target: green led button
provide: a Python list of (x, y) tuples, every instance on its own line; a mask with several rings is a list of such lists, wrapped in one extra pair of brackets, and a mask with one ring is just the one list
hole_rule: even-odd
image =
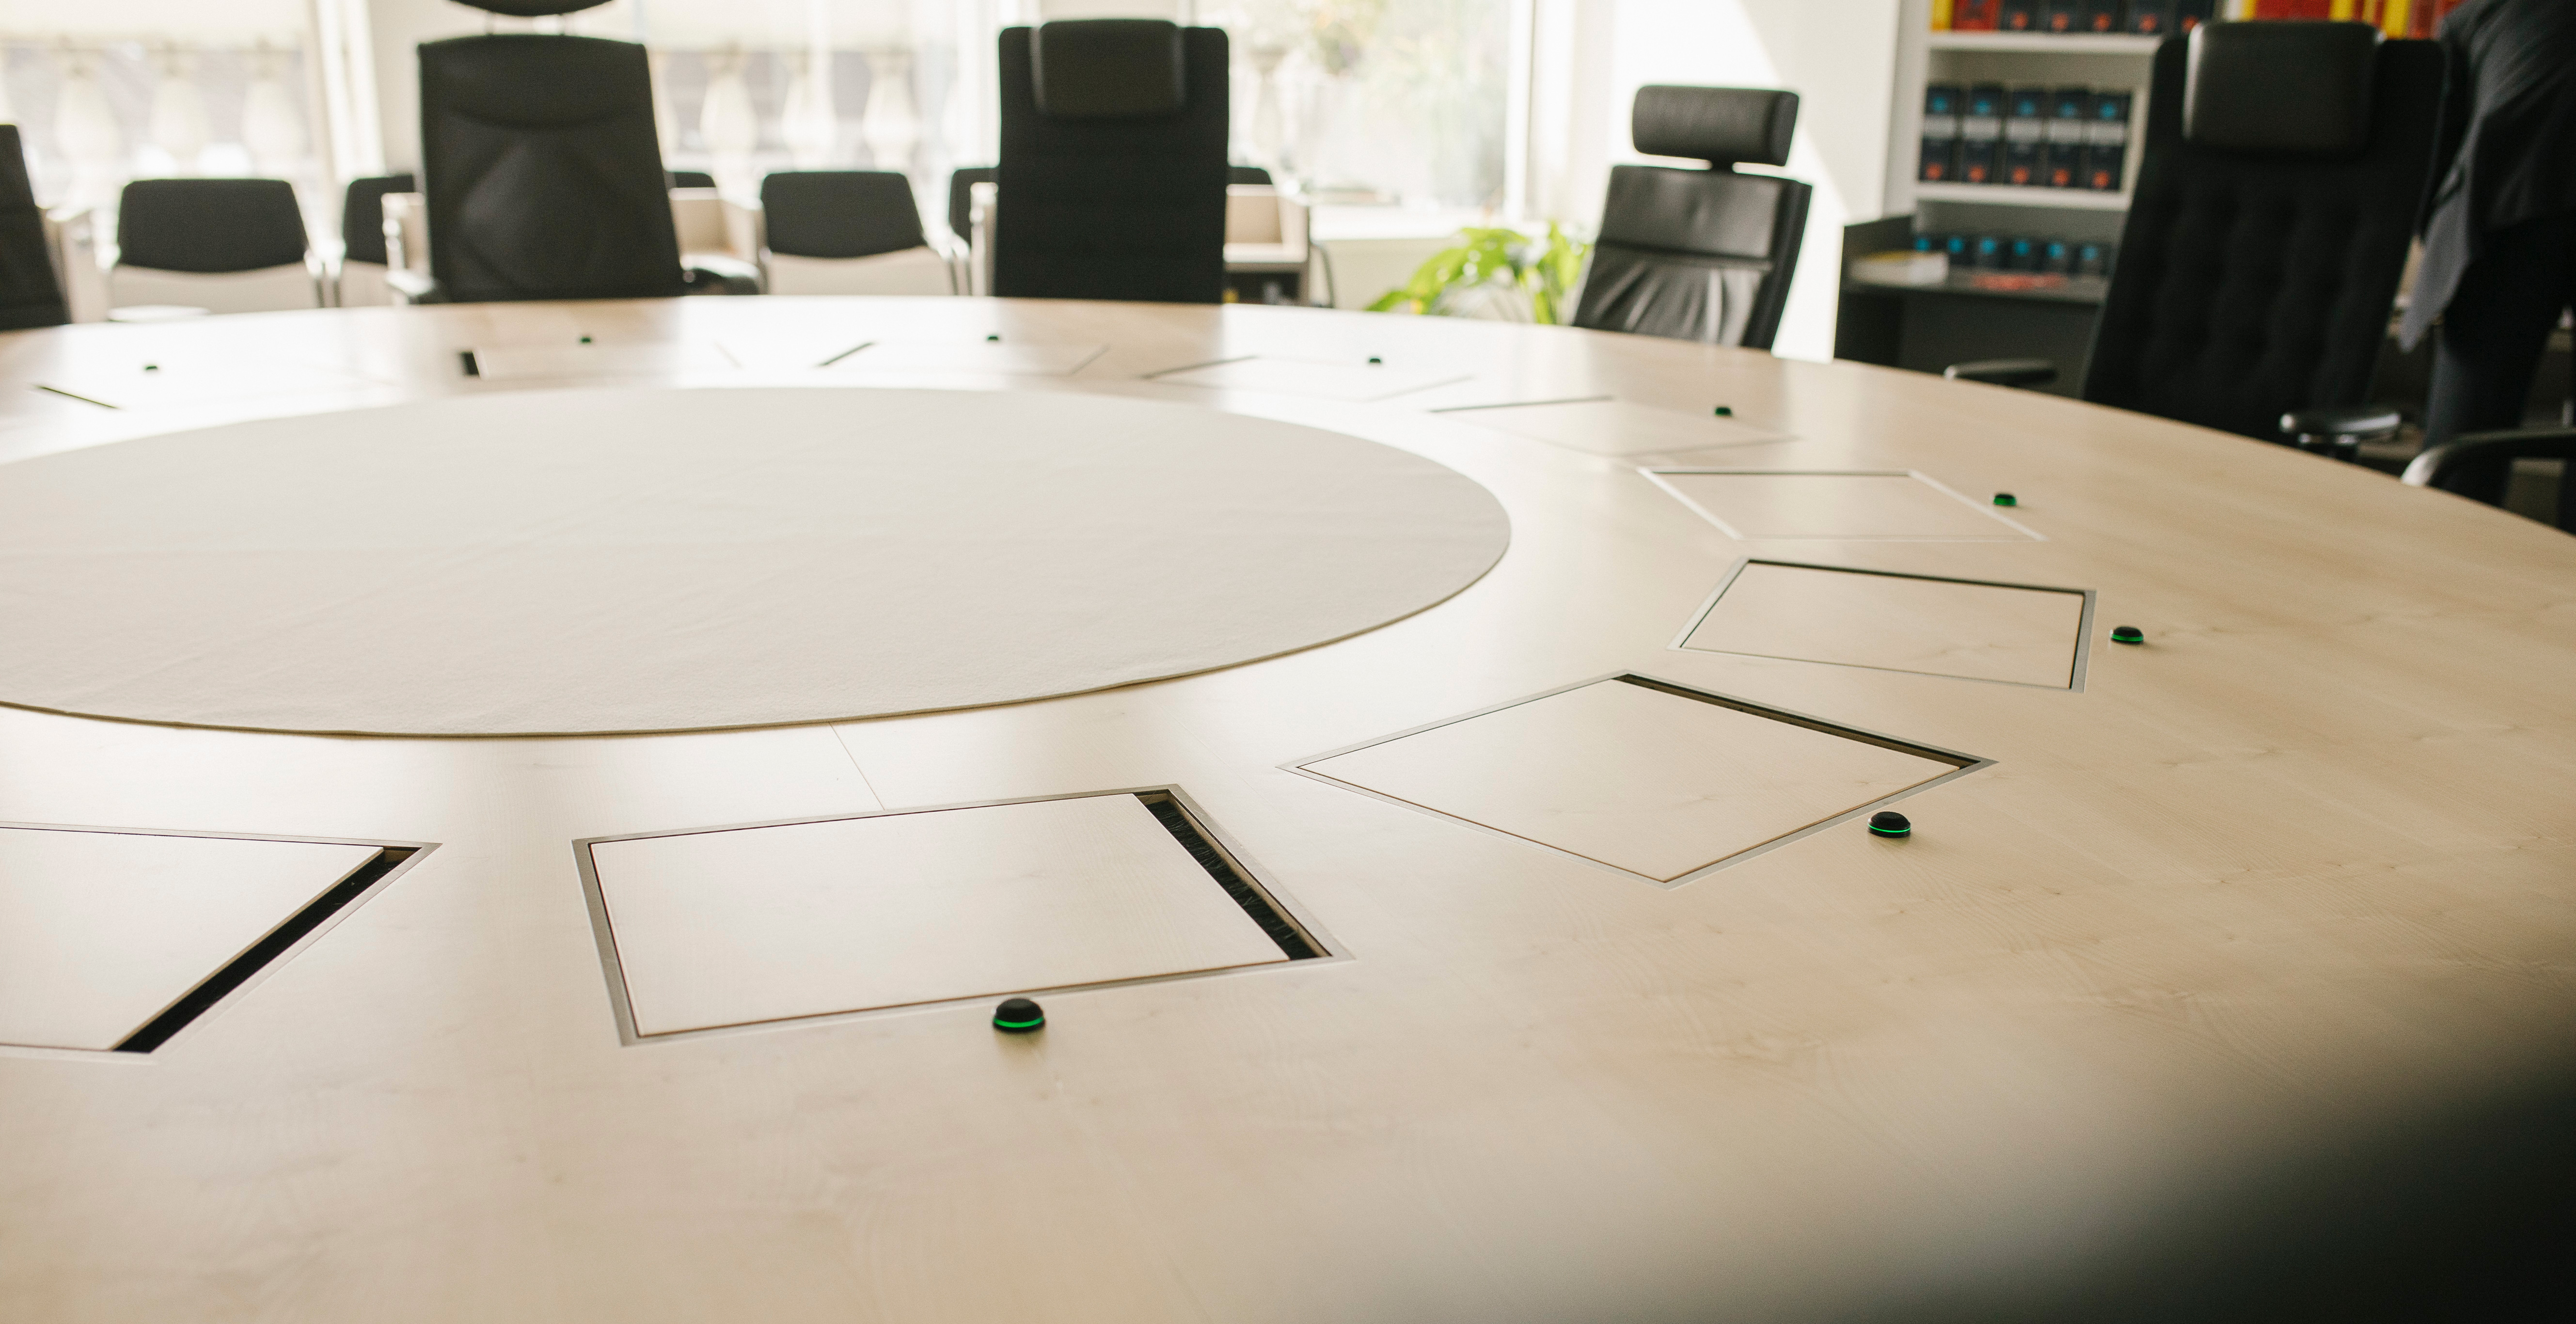
[(1718, 405), (1713, 408), (1713, 417), (1733, 417), (1733, 412), (1730, 406)]
[(2143, 631), (2137, 627), (2125, 625), (2113, 627), (2110, 637), (2114, 643), (2133, 645), (2143, 644), (2145, 637)]
[(2011, 492), (1998, 492), (1993, 495), (1992, 504), (1999, 507), (2017, 507), (2017, 497)]
[(1880, 811), (1872, 816), (1868, 826), (1871, 834), (1886, 837), (1901, 838), (1909, 836), (1911, 831), (1910, 820), (1903, 814), (1893, 811)]
[(1005, 1000), (996, 1009), (992, 1022), (995, 1029), (1005, 1033), (1028, 1033), (1044, 1028), (1045, 1018), (1040, 1005), (1026, 998), (1014, 997)]

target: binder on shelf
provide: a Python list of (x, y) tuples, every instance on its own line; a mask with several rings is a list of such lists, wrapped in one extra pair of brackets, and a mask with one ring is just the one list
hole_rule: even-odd
[(1999, 0), (1953, 0), (1951, 14), (1953, 31), (1996, 31), (1999, 26)]
[(2176, 0), (2129, 0), (2127, 30), (2134, 34), (2161, 37), (2176, 32), (2178, 17)]
[(2069, 34), (2080, 31), (2087, 0), (2047, 0), (2043, 16), (2044, 30), (2052, 34)]
[(2083, 276), (2105, 277), (2109, 275), (2115, 253), (2113, 245), (2099, 242), (2086, 242), (2077, 244), (2075, 254), (2075, 274)]
[(2012, 88), (2007, 99), (2008, 109), (2003, 128), (2004, 146), (2001, 180), (2005, 184), (2018, 187), (2034, 187), (2042, 184), (2045, 152), (2046, 111), (2051, 98), (2048, 89), (2036, 87)]
[(1952, 9), (1952, 0), (1932, 0), (1930, 18), (1930, 29), (1937, 32), (1951, 30), (1953, 14)]
[(2131, 110), (2134, 92), (2106, 91), (2095, 94), (2092, 118), (2087, 123), (2085, 187), (2094, 191), (2118, 192), (2124, 183)]
[(2044, 241), (2033, 237), (2017, 236), (2006, 240), (2005, 269), (2015, 271), (2037, 271), (2041, 269), (2041, 261), (2044, 250)]
[(2117, 33), (2123, 29), (2123, 0), (2086, 0), (2081, 30), (2090, 33)]
[(1974, 268), (1981, 270), (1998, 270), (2003, 269), (2008, 250), (2006, 242), (2002, 237), (1991, 235), (1984, 235), (1973, 238), (1970, 243)]
[(2074, 275), (2074, 245), (2063, 239), (2050, 239), (2045, 241), (2041, 258), (2040, 270), (2048, 274)]
[(1934, 83), (1926, 87), (1918, 179), (1930, 182), (1948, 182), (1957, 179), (1961, 114), (1965, 91), (1961, 85), (1953, 83)]
[(2078, 187), (2084, 179), (2087, 124), (2093, 107), (2093, 95), (2089, 89), (2080, 87), (2058, 88), (2051, 96), (2046, 123), (2046, 146), (2041, 181), (2046, 187), (2066, 189)]
[[(2175, 0), (2174, 9), (2173, 32), (2187, 33), (2203, 23), (2213, 21), (2216, 16), (2216, 0)], [(2395, 0), (2397, 4), (2404, 0)]]
[(2001, 84), (1980, 83), (1969, 86), (1961, 119), (1957, 172), (1957, 181), (1970, 184), (1997, 183), (2006, 91)]
[(1998, 29), (2007, 32), (2034, 32), (2044, 30), (2043, 0), (2002, 0), (1998, 14)]

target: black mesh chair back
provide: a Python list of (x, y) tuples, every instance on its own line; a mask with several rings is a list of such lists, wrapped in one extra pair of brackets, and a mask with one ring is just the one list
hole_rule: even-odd
[(1599, 234), (1573, 321), (1578, 326), (1765, 349), (1774, 343), (1801, 245), (1813, 188), (1790, 178), (1736, 173), (1735, 164), (1785, 165), (1800, 103), (1793, 92), (1757, 89), (1651, 86), (1639, 90), (1632, 107), (1632, 142), (1644, 154), (1707, 160), (1706, 170), (1621, 164), (1613, 168)]
[(666, 171), (667, 187), (673, 189), (703, 189), (718, 187), (712, 173), (698, 171)]
[(1001, 143), (999, 220), (993, 242), (992, 292), (1004, 296), (1217, 303), (1223, 295), (1229, 101), (1228, 39), (1220, 28), (1182, 28), (1160, 20), (1102, 19), (1056, 22), (1000, 34)]
[(2443, 97), (2444, 59), (2434, 42), (2386, 41), (2366, 23), (2272, 21), (2207, 24), (2161, 44), (2155, 55), (2143, 160), (2081, 391), (2084, 399), (2268, 440), (2277, 439), (2286, 412), (2365, 403), (2415, 222), (2427, 187)]
[(1272, 186), (1274, 181), (1269, 171), (1265, 168), (1255, 166), (1231, 165), (1227, 168), (1227, 185)]
[(310, 245), (292, 185), (283, 179), (136, 179), (121, 191), (117, 228), (120, 265), (189, 273), (233, 273), (304, 263)]
[[(685, 283), (657, 135), (646, 48), (632, 43), (573, 36), (503, 33), (424, 43), (419, 47), (423, 165), (433, 274), (445, 298), (459, 302), (677, 296)], [(486, 2), (482, 7), (509, 14), (524, 10)], [(529, 6), (550, 14), (568, 6)]]
[(389, 260), (383, 225), (383, 199), (387, 194), (417, 192), (416, 177), (408, 173), (388, 176), (356, 178), (350, 181), (345, 191), (342, 218), (342, 235), (345, 261), (387, 264)]
[(927, 240), (907, 177), (900, 173), (880, 171), (806, 171), (771, 173), (763, 181), (760, 195), (767, 226), (767, 246), (772, 252), (794, 256), (832, 259), (855, 258), (925, 246)]
[(58, 325), (69, 321), (66, 299), (45, 230), (43, 214), (34, 197), (17, 125), (0, 123), (0, 331)]

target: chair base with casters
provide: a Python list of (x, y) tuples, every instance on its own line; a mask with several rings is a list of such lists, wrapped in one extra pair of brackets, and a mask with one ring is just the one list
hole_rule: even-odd
[[(2517, 459), (2559, 459), (2571, 470), (2576, 470), (2576, 429), (2534, 429), (2463, 435), (2417, 454), (2400, 477), (2409, 486), (2438, 488), (2493, 505), (2503, 505), (2513, 463)], [(2561, 530), (2576, 532), (2576, 484), (2563, 469), (2559, 484), (2553, 524)]]

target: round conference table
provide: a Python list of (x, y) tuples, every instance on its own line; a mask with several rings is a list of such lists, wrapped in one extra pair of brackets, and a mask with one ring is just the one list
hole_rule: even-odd
[[(23, 667), (76, 640), (1, 630), (0, 819), (28, 841), (0, 892), (17, 954), (68, 923), (114, 984), (128, 934), (216, 942), (226, 972), (75, 1043), (1, 1029), (0, 1315), (23, 1320), (1382, 1320), (2132, 1317), (2295, 1289), (2309, 1303), (2373, 1282), (2345, 1237), (2398, 1201), (2505, 1199), (2576, 1057), (2576, 539), (2494, 509), (2282, 448), (2074, 402), (1879, 369), (1558, 328), (1295, 310), (970, 300), (722, 299), (316, 311), (0, 335), (0, 485), (127, 455), (105, 496), (42, 535), (0, 528), (0, 602), (155, 653), (87, 709)], [(536, 455), (566, 437), (605, 475), (630, 437), (713, 453), (833, 418), (893, 416), (887, 449), (1010, 475), (1040, 446), (1110, 446), (1135, 426), (1218, 442), (1273, 424), (1381, 467), (1317, 480), (1315, 536), (1398, 469), (1443, 494), (1452, 559), (1360, 620), (1253, 638), (1279, 586), (1251, 590), (1240, 655), (1059, 672), (1078, 622), (976, 635), (1015, 664), (997, 700), (839, 695), (838, 678), (897, 660), (769, 655), (811, 709), (673, 708), (476, 726), (462, 707), (336, 721), (137, 696), (194, 666), (254, 559), (191, 586), (202, 616), (43, 600), (80, 525), (120, 530), (82, 557), (182, 556), (188, 499), (295, 523), (294, 471), (240, 473), (216, 446), (281, 430), (416, 457), (402, 418), (537, 418), (508, 444)], [(1023, 923), (1010, 887), (912, 894), (896, 941), (832, 880), (932, 820), (969, 826), (912, 850), (1004, 853), (1013, 831), (1120, 851), (1168, 826), (1244, 915), (1185, 867)], [(331, 888), (270, 888), (244, 939), (152, 913), (205, 874), (183, 859), (97, 915), (65, 842), (306, 852)], [(1083, 579), (1157, 581), (1227, 535), (1231, 497), (1194, 488), (1160, 552), (1084, 564)], [(432, 623), (403, 644), (369, 615), (370, 658), (477, 665)], [(520, 480), (489, 445), (437, 497), (465, 510)], [(323, 501), (430, 530), (436, 503), (320, 485)], [(648, 616), (663, 569), (643, 520), (623, 592)], [(1010, 419), (949, 435), (923, 422), (996, 394)], [(995, 993), (1039, 998), (1045, 1029), (997, 1033)], [(897, 547), (833, 584), (916, 574)], [(726, 498), (787, 500), (793, 463)], [(2439, 1183), (2465, 1162), (2502, 1184), (2465, 1196)], [(1381, 577), (1343, 561), (1318, 570), (1358, 594)], [(737, 860), (681, 856), (776, 838)]]

